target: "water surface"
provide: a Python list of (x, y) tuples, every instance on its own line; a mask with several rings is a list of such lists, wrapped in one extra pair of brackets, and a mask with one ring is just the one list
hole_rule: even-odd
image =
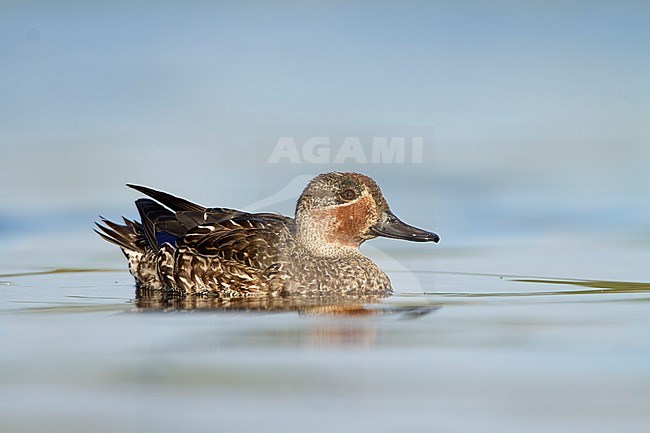
[[(464, 268), (506, 269), (513, 258), (533, 264), (545, 256), (550, 268), (561, 265), (534, 248), (517, 246), (479, 249), (414, 249), (396, 242), (392, 248), (365, 248), (390, 274), (398, 293), (378, 302), (347, 303), (334, 309), (301, 305), (220, 305), (207, 303), (161, 304), (136, 300), (133, 283), (118, 252), (97, 243), (85, 243), (86, 233), (80, 229), (68, 252), (62, 250), (51, 261), (84, 264), (77, 267), (19, 266), (9, 250), (3, 250), (0, 305), (1, 329), (0, 382), (5, 399), (0, 411), (3, 431), (129, 432), (146, 431), (172, 432), (184, 430), (257, 432), (410, 431), (643, 432), (650, 421), (650, 283), (640, 280), (592, 280), (563, 275), (521, 275), (469, 272)], [(609, 250), (630, 267), (607, 271), (621, 276), (634, 273), (638, 260), (648, 260), (649, 251), (628, 246)], [(578, 261), (588, 245), (570, 244), (553, 246), (564, 251), (561, 261)], [(32, 244), (33, 262), (45, 261), (58, 244), (43, 240), (38, 251)], [(591, 262), (593, 275), (604, 275), (597, 259)]]

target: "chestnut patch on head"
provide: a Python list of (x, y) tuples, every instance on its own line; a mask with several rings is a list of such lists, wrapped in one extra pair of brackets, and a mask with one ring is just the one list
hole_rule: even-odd
[(360, 199), (353, 203), (340, 206), (332, 210), (334, 216), (335, 230), (331, 235), (331, 241), (353, 245), (357, 245), (361, 243), (369, 226), (369, 218), (372, 218), (376, 213), (374, 201), (371, 196), (362, 196)]

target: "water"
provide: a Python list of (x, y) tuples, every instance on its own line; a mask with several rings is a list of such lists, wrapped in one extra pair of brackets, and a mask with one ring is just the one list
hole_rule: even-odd
[[(550, 242), (537, 248), (517, 246), (476, 249), (434, 247), (390, 242), (365, 250), (387, 269), (399, 293), (379, 303), (353, 304), (331, 309), (308, 306), (261, 308), (242, 306), (138, 304), (132, 282), (119, 255), (84, 230), (69, 229), (70, 247), (51, 259), (54, 263), (83, 263), (81, 267), (28, 269), (24, 257), (12, 255), (26, 267), (19, 271), (5, 248), (2, 256), (14, 271), (2, 270), (0, 383), (5, 401), (0, 408), (2, 431), (130, 432), (143, 431), (173, 432), (190, 428), (195, 431), (283, 432), (302, 431), (516, 431), (643, 432), (650, 420), (650, 282), (572, 279), (571, 274), (521, 275), (468, 272), (464, 269), (510, 269), (525, 263), (538, 269), (562, 269), (558, 261), (581, 261), (594, 244)], [(650, 256), (647, 246), (622, 245), (592, 256), (575, 273), (633, 275)], [(61, 239), (42, 240), (32, 262), (46, 261)], [(616, 271), (601, 272), (599, 259), (616, 262)], [(548, 250), (563, 251), (561, 260), (548, 254)]]
[[(413, 185), (414, 176), (378, 174), (394, 212), (406, 221), (441, 233), (440, 245), (374, 239), (361, 248), (390, 275), (397, 294), (380, 302), (342, 302), (326, 308), (307, 304), (223, 304), (211, 302), (162, 302), (158, 299), (138, 299), (121, 253), (90, 231), (98, 213), (114, 219), (123, 213), (133, 217), (132, 194), (122, 187), (123, 204), (88, 210), (21, 212), (4, 210), (0, 251), (0, 386), (4, 399), (0, 409), (1, 431), (104, 432), (176, 431), (301, 432), (359, 431), (530, 432), (644, 432), (650, 420), (650, 285), (646, 268), (650, 258), (647, 224), (642, 218), (649, 205), (632, 189), (623, 194), (597, 193), (608, 200), (604, 204), (561, 184), (520, 185), (477, 181), (474, 174), (457, 177), (433, 176), (434, 194)], [(268, 206), (288, 212), (293, 196), (283, 201), (266, 200)], [(197, 185), (196, 197), (212, 195), (211, 185)], [(257, 178), (240, 181), (255, 190)], [(203, 204), (230, 204), (222, 200)]]

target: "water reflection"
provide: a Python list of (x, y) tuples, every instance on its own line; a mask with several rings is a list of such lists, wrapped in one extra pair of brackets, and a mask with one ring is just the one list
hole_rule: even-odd
[(272, 312), (277, 313), (296, 312), (300, 315), (309, 316), (368, 316), (386, 314), (399, 314), (404, 318), (415, 318), (431, 313), (440, 307), (436, 305), (396, 305), (383, 303), (389, 297), (383, 296), (363, 296), (345, 295), (316, 297), (312, 296), (227, 298), (209, 296), (183, 296), (157, 291), (136, 289), (135, 311), (162, 311), (171, 312), (175, 311)]
[[(404, 306), (387, 301), (389, 297), (367, 296), (306, 297), (278, 297), (222, 298), (210, 296), (174, 296), (164, 292), (141, 290), (136, 290), (135, 312), (206, 312), (222, 314), (242, 312), (247, 314), (264, 313), (293, 313), (303, 318), (312, 318), (288, 327), (284, 326), (234, 330), (233, 335), (219, 337), (219, 346), (276, 348), (283, 346), (321, 348), (334, 348), (344, 346), (360, 348), (375, 347), (381, 339), (381, 321), (373, 320), (365, 320), (373, 317), (389, 315), (398, 319), (414, 319), (431, 313), (440, 307), (436, 305), (413, 303)], [(196, 339), (185, 341), (183, 350), (205, 350), (206, 337), (202, 335)]]

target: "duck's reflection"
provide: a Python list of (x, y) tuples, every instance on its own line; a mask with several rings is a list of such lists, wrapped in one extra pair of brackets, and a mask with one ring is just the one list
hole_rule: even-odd
[(399, 314), (406, 318), (415, 318), (434, 311), (440, 306), (432, 305), (395, 305), (383, 303), (389, 296), (363, 295), (344, 295), (316, 297), (312, 296), (266, 297), (231, 298), (222, 298), (210, 296), (181, 296), (164, 292), (141, 289), (137, 288), (135, 302), (136, 311), (225, 311), (242, 312), (296, 312), (301, 315), (326, 316), (363, 316), (383, 314)]
[[(302, 297), (222, 298), (206, 296), (175, 296), (159, 291), (137, 290), (135, 304), (137, 312), (157, 311), (162, 312), (210, 312), (225, 313), (229, 312), (248, 313), (295, 313), (303, 317), (329, 316), (327, 320), (310, 320), (303, 322), (298, 326), (265, 327), (252, 329), (248, 328), (227, 336), (212, 336), (220, 339), (219, 347), (231, 345), (238, 347), (271, 347), (293, 346), (319, 348), (330, 348), (344, 346), (367, 348), (377, 346), (382, 339), (380, 320), (349, 320), (353, 318), (365, 319), (380, 315), (392, 315), (400, 319), (410, 319), (420, 317), (437, 310), (440, 306), (423, 303), (407, 305), (401, 305), (395, 302), (384, 302), (390, 297), (370, 296)], [(195, 343), (203, 349), (205, 342), (203, 337)]]

